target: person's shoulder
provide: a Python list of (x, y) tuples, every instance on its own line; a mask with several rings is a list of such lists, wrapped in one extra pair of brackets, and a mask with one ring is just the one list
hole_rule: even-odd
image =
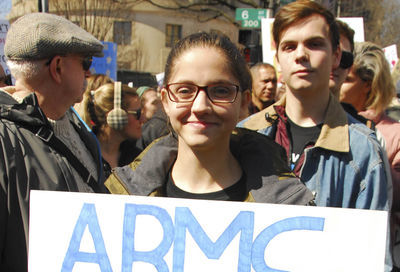
[(368, 158), (372, 159), (374, 158), (378, 161), (382, 161), (383, 148), (378, 139), (376, 132), (372, 130), (365, 125), (359, 122), (349, 122), (349, 130), (350, 146), (350, 150), (354, 159), (357, 160)]

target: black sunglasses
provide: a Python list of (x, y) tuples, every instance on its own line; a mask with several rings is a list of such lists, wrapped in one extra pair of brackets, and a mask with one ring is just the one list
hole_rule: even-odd
[(353, 63), (354, 59), (353, 54), (350, 52), (342, 50), (342, 56), (340, 62), (340, 66), (342, 69), (346, 69), (351, 67)]
[(88, 71), (90, 68), (92, 64), (93, 59), (91, 58), (93, 57), (89, 56), (82, 59), (82, 66), (85, 71)]
[(131, 114), (135, 116), (137, 120), (139, 120), (141, 116), (141, 109), (137, 109), (139, 110), (125, 111), (129, 114)]
[[(92, 58), (91, 56), (88, 56), (83, 58), (81, 63), (84, 70), (84, 71), (88, 71), (90, 68), (92, 64), (93, 59)], [(45, 63), (48, 67), (49, 66), (54, 57), (52, 57)]]

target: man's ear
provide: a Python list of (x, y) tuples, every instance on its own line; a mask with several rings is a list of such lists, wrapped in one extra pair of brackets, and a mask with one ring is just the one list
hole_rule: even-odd
[(62, 77), (62, 71), (63, 71), (62, 67), (64, 64), (63, 59), (59, 56), (54, 56), (50, 62), (49, 67), (49, 71), (50, 75), (53, 79), (55, 81), (58, 83), (61, 83)]
[(336, 49), (333, 53), (332, 68), (333, 69), (337, 69), (339, 67), (342, 55), (342, 51), (340, 46), (338, 45)]

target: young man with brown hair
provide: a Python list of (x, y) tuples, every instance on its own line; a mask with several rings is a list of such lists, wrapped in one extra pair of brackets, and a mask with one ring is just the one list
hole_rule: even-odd
[[(391, 183), (390, 173), (386, 172), (387, 162), (374, 133), (345, 112), (338, 101), (329, 91), (329, 80), (331, 71), (339, 66), (341, 58), (341, 51), (339, 45), (339, 33), (335, 18), (330, 12), (318, 3), (308, 0), (300, 0), (282, 7), (275, 17), (273, 28), (273, 36), (277, 49), (276, 57), (286, 86), (286, 98), (242, 121), (239, 125), (268, 135), (285, 148), (290, 166), (295, 173), (315, 195), (316, 205), (321, 206), (384, 210), (388, 211), (391, 203), (390, 187)], [(390, 254), (388, 254), (386, 272), (391, 270)]]

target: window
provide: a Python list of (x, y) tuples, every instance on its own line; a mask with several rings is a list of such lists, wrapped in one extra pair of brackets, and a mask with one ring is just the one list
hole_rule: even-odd
[(115, 21), (114, 23), (113, 36), (114, 42), (120, 45), (127, 45), (131, 44), (131, 39), (132, 25), (130, 21)]
[(175, 43), (181, 39), (182, 33), (182, 26), (180, 25), (166, 24), (166, 47), (172, 47)]

